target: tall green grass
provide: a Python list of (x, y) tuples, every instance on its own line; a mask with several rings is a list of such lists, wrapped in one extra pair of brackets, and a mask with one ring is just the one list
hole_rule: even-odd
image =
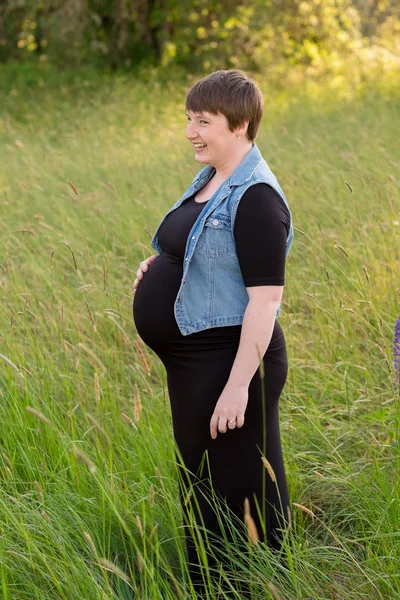
[[(29, 72), (23, 77), (5, 76), (0, 94), (0, 423), (0, 545), (1, 597), (6, 600), (195, 598), (187, 579), (184, 543), (165, 370), (158, 359), (136, 336), (132, 319), (132, 285), (140, 261), (151, 254), (150, 237), (163, 214), (187, 187), (198, 167), (185, 138), (184, 81), (149, 76), (145, 83), (126, 76), (84, 72), (60, 74)], [(341, 95), (294, 81), (275, 90), (262, 81), (267, 110), (257, 143), (289, 198), (296, 232), (287, 267), (281, 322), (288, 346), (290, 373), (281, 400), (281, 432), (294, 519), (284, 546), (284, 561), (264, 547), (250, 545), (248, 556), (231, 550), (232, 572), (223, 574), (226, 589), (236, 590), (236, 580), (252, 580), (256, 600), (393, 599), (400, 597), (399, 486), (399, 396), (392, 368), (393, 329), (399, 310), (400, 209), (399, 194), (400, 121), (399, 98), (395, 91), (350, 87)], [(218, 598), (216, 585), (210, 587), (209, 598)]]

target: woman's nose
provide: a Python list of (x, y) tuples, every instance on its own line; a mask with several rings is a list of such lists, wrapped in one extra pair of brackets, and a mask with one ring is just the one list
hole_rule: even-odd
[(189, 140), (190, 139), (195, 137), (195, 131), (193, 125), (194, 124), (188, 123), (186, 127), (186, 136)]

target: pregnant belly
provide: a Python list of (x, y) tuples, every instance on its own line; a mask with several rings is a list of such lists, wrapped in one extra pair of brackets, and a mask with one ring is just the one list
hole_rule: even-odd
[(135, 293), (133, 305), (133, 317), (137, 332), (146, 345), (155, 350), (164, 347), (174, 339), (181, 336), (174, 314), (174, 303), (180, 286), (183, 270), (181, 259), (163, 251), (152, 263), (140, 282)]

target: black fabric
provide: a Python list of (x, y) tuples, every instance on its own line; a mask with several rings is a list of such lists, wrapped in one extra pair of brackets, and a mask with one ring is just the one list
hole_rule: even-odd
[[(249, 398), (243, 427), (218, 434), (215, 440), (210, 437), (209, 423), (217, 401), (228, 379), (240, 341), (241, 325), (212, 328), (184, 336), (180, 332), (174, 317), (174, 304), (183, 273), (183, 262), (187, 239), (194, 222), (204, 206), (191, 197), (169, 215), (160, 230), (159, 239), (162, 251), (150, 266), (137, 288), (133, 306), (136, 329), (140, 337), (159, 357), (165, 366), (178, 463), (180, 453), (185, 465), (178, 467), (181, 503), (184, 516), (192, 509), (208, 531), (217, 536), (222, 536), (215, 509), (215, 502), (205, 500), (215, 493), (243, 523), (244, 498), (249, 498), (250, 507), (260, 538), (272, 548), (280, 548), (281, 532), (290, 513), (288, 493), (280, 440), (278, 405), (281, 392), (286, 380), (288, 367), (284, 334), (277, 319), (269, 346), (263, 358), (264, 379), (256, 372), (249, 386)], [(282, 285), (284, 277), (284, 258), (288, 224), (284, 203), (268, 185), (260, 184), (249, 189), (241, 198), (235, 221), (235, 239), (241, 270), (248, 285)], [(186, 540), (191, 577), (199, 593), (203, 590), (200, 563), (190, 530), (186, 528)], [(268, 476), (261, 460), (262, 451), (275, 471), (276, 483)], [(265, 535), (258, 515), (256, 501), (265, 515)], [(218, 564), (218, 559), (209, 556), (209, 568)], [(189, 489), (194, 495), (187, 503)], [(264, 476), (266, 495), (262, 494)], [(196, 501), (200, 507), (200, 513), (196, 508)]]
[(290, 224), (290, 214), (282, 198), (272, 187), (264, 183), (260, 183), (249, 188), (240, 199), (234, 225), (234, 235), (238, 257), (243, 279), (246, 286), (273, 285), (284, 285), (286, 249), (286, 241), (289, 234)]

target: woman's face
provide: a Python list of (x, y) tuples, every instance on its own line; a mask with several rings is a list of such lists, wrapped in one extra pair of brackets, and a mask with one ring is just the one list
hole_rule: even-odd
[[(195, 159), (201, 163), (211, 165), (218, 169), (231, 160), (239, 153), (243, 151), (243, 145), (238, 142), (245, 142), (250, 143), (245, 136), (245, 131), (247, 127), (247, 122), (243, 127), (230, 131), (227, 118), (221, 112), (217, 115), (206, 112), (196, 113), (189, 110), (186, 113), (188, 120), (186, 128), (186, 137), (193, 145), (195, 153)], [(241, 135), (243, 139), (238, 139), (237, 135)]]

